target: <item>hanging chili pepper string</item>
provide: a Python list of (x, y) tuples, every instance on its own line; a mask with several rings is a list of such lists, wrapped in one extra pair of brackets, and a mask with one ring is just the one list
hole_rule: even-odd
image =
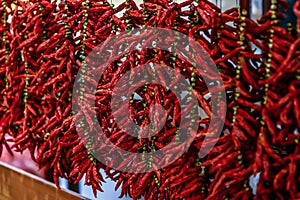
[[(257, 148), (263, 148), (266, 152), (270, 156), (274, 158), (278, 161), (282, 159), (277, 155), (275, 154), (267, 140), (267, 132), (265, 118), (265, 107), (268, 102), (268, 99), (269, 85), (267, 82), (264, 86), (264, 94), (262, 102), (262, 113), (260, 121), (260, 125), (261, 125), (259, 132), (258, 139), (258, 145), (261, 145)], [(271, 20), (273, 23), (269, 30), (268, 46), (268, 50), (267, 59), (265, 62), (265, 74), (263, 78), (265, 79), (265, 80), (270, 78), (271, 74), (271, 73), (272, 52), (274, 39), (273, 40), (274, 34), (274, 28), (273, 28), (277, 23), (278, 25), (278, 20), (276, 14), (277, 8), (278, 10), (277, 0), (272, 0), (271, 3)], [(257, 171), (259, 167), (261, 167), (262, 158), (260, 157), (261, 158), (257, 158), (256, 157), (257, 161), (255, 164), (255, 172)]]
[(84, 43), (86, 39), (87, 35), (86, 31), (88, 23), (87, 21), (88, 19), (88, 14), (87, 12), (89, 8), (89, 0), (87, 0), (82, 3), (82, 4), (84, 8), (83, 11), (83, 20), (82, 18), (83, 27), (81, 35), (82, 37), (79, 56), (82, 63), (81, 69), (83, 73), (80, 78), (81, 78), (81, 83), (80, 92), (80, 96), (79, 96), (81, 104), (82, 104), (84, 98), (85, 88), (83, 87), (85, 82), (85, 75), (84, 75), (86, 71), (87, 63), (85, 59), (86, 58), (85, 53), (85, 49), (86, 47)]
[[(69, 18), (68, 14), (69, 10), (68, 1), (66, 0), (63, 1), (65, 2), (64, 9), (66, 13), (64, 14), (65, 16), (66, 21), (63, 22), (66, 32), (66, 33), (65, 37), (68, 38), (70, 34), (71, 34), (69, 25), (67, 21), (68, 17)], [(68, 48), (67, 45), (66, 48)]]
[[(221, 92), (218, 92), (217, 103), (217, 110), (219, 109), (221, 98), (222, 100), (222, 96)], [(221, 66), (218, 63), (217, 65), (218, 73), (220, 77), (222, 77), (222, 73), (223, 74)], [(221, 34), (219, 33), (217, 33), (217, 38), (214, 40), (216, 40), (215, 43), (218, 44), (221, 39)], [(218, 15), (218, 19), (219, 17), (221, 21), (222, 12), (218, 12), (217, 17)], [(218, 28), (223, 29), (224, 29), (224, 26), (222, 25)], [(220, 86), (221, 86), (219, 82), (218, 84)]]
[[(175, 40), (172, 44), (172, 50), (170, 58), (171, 58), (171, 64), (174, 69), (174, 71), (176, 67), (180, 67), (178, 66), (176, 66), (177, 55), (176, 53), (177, 49), (178, 41)], [(173, 29), (177, 32), (175, 32), (175, 36), (178, 40), (178, 23), (177, 17), (175, 17), (172, 29)], [(176, 123), (176, 129), (177, 129), (175, 133), (175, 140), (179, 145), (180, 143), (179, 128)], [(187, 95), (190, 97), (192, 93), (192, 89), (190, 88), (188, 89), (190, 89)], [(170, 78), (172, 78), (172, 84), (173, 86), (173, 81), (175, 81), (176, 77), (176, 75)], [(191, 84), (193, 88), (194, 83), (195, 82), (191, 83)], [(176, 12), (178, 11), (174, 11), (172, 12)], [(175, 104), (174, 106), (176, 106)]]
[[(84, 8), (83, 11), (83, 20), (82, 18), (83, 27), (81, 35), (82, 36), (79, 56), (82, 64), (81, 65), (80, 70), (82, 71), (81, 75), (81, 79), (79, 93), (79, 97), (80, 103), (82, 106), (81, 110), (82, 109), (86, 110), (85, 106), (90, 106), (88, 105), (83, 105), (84, 95), (86, 91), (84, 87), (85, 82), (86, 74), (85, 75), (87, 64), (88, 64), (86, 60), (85, 51), (86, 47), (85, 42), (87, 38), (88, 15), (88, 11), (90, 7), (90, 2), (91, 1), (87, 0), (82, 3), (82, 4)], [(93, 143), (91, 138), (89, 138), (85, 146), (87, 149), (88, 158), (92, 161), (92, 163), (96, 164), (97, 162), (91, 151), (92, 145)], [(86, 137), (89, 133), (88, 128), (86, 125), (82, 120), (80, 123), (82, 129), (84, 129), (84, 134)], [(85, 114), (82, 113), (84, 116)]]
[[(148, 16), (146, 6), (146, 0), (143, 0), (143, 10), (142, 10), (144, 17), (143, 19), (144, 23), (141, 27), (145, 28), (146, 21), (148, 20)], [(155, 144), (156, 140), (156, 138), (157, 137), (153, 136), (150, 141), (151, 143), (151, 153), (154, 153), (156, 150)], [(153, 163), (153, 157), (154, 156), (150, 155), (149, 160), (147, 164), (149, 169), (153, 167), (152, 165)], [(153, 173), (153, 178), (155, 182), (157, 187), (160, 187), (160, 183), (158, 178), (155, 173), (154, 175)], [(156, 122), (152, 121), (151, 126), (151, 133), (153, 134), (158, 134), (156, 133), (155, 133), (155, 129), (154, 127), (155, 123)], [(149, 88), (150, 87), (148, 87), (150, 83), (147, 82), (145, 85), (144, 90), (145, 94)], [(157, 41), (158, 43), (158, 38), (156, 38), (156, 40), (154, 44), (154, 51), (157, 52), (156, 45)], [(154, 91), (152, 91), (151, 94), (152, 94), (152, 98), (154, 98)], [(148, 152), (144, 149), (143, 153), (147, 153)], [(156, 52), (155, 54), (154, 52), (154, 57), (157, 56)], [(149, 120), (155, 120), (153, 115), (153, 118)], [(143, 77), (146, 79), (149, 77)], [(146, 107), (145, 106), (144, 104), (144, 110)], [(150, 50), (146, 50), (144, 51), (148, 51)], [(145, 97), (144, 95), (144, 99), (146, 99)], [(156, 105), (157, 101), (154, 105)], [(156, 92), (158, 92), (157, 90)], [(145, 162), (147, 162), (146, 160)]]
[[(9, 51), (7, 45), (7, 33), (6, 35), (7, 27), (7, 10), (6, 1), (4, 0), (2, 0), (3, 17), (2, 21), (3, 27), (3, 32), (2, 36), (3, 48), (5, 52), (4, 67), (5, 65), (5, 79), (4, 77), (5, 83), (5, 88), (0, 88), (2, 89), (1, 94), (3, 91), (3, 100), (5, 99), (8, 91), (9, 83), (8, 77), (9, 73), (8, 62), (7, 63), (9, 56)], [(0, 130), (0, 157), (1, 157), (3, 146), (5, 145), (7, 148), (7, 144), (5, 142), (3, 142), (5, 138), (6, 130), (2, 130), (1, 132)], [(1, 102), (1, 107), (2, 105), (4, 113), (9, 111), (9, 109), (5, 103)], [(9, 148), (6, 149), (10, 151), (8, 152), (11, 152)], [(0, 128), (2, 128), (1, 125)], [(2, 144), (4, 143), (4, 145)]]
[(132, 9), (130, 2), (130, 0), (126, 0), (126, 8), (125, 17), (126, 31), (130, 31), (132, 28), (131, 20), (129, 16), (128, 11)]
[[(41, 23), (42, 37), (42, 43), (44, 43), (47, 39), (47, 35), (46, 28), (45, 24), (44, 15), (47, 15), (44, 8), (43, 4), (40, 2), (38, 6), (38, 12), (41, 19)], [(50, 135), (50, 134), (48, 130), (43, 130), (43, 138), (45, 142)], [(44, 51), (41, 55), (40, 64), (43, 66), (45, 63)], [(35, 76), (40, 73), (38, 68), (36, 68)], [(44, 102), (46, 101), (45, 95), (40, 99)], [(34, 91), (35, 90), (31, 90), (30, 92)], [(55, 46), (56, 50), (57, 50), (57, 45), (56, 48)], [(32, 134), (34, 134), (33, 132)], [(46, 123), (46, 120), (45, 121)]]
[[(23, 133), (27, 131), (28, 115), (28, 110), (27, 106), (28, 100), (28, 93), (29, 79), (30, 81), (29, 74), (29, 64), (27, 58), (29, 55), (30, 54), (26, 51), (23, 50), (25, 50), (24, 46), (20, 53), (22, 58), (22, 60), (24, 63), (25, 81), (25, 85), (23, 91), (23, 99), (24, 107), (23, 114), (24, 118), (23, 123)], [(28, 31), (26, 31), (24, 37), (25, 40), (29, 39), (28, 38)]]
[[(65, 31), (65, 38), (69, 38), (69, 37), (71, 34), (70, 27), (67, 21), (67, 20), (69, 17), (68, 13), (69, 11), (69, 7), (68, 2), (67, 0), (63, 0), (65, 1), (64, 11), (65, 9), (65, 22), (63, 22), (65, 29), (66, 33)], [(72, 92), (68, 92), (68, 99), (71, 99), (72, 97)], [(70, 50), (69, 46), (64, 47), (71, 53)]]
[[(68, 2), (69, 1), (65, 0), (60, 1), (64, 3), (64, 7), (63, 8), (65, 12), (63, 13), (62, 14), (62, 18), (64, 21), (62, 23), (65, 29), (65, 39), (67, 39), (70, 35), (71, 34), (70, 27), (68, 21), (69, 15), (69, 7)], [(72, 96), (72, 94), (69, 90), (68, 94), (68, 98), (69, 100)], [(68, 51), (70, 51), (69, 46), (67, 45), (66, 44), (65, 49)], [(60, 44), (58, 44), (55, 48), (55, 50), (58, 50), (60, 46)], [(46, 40), (46, 32), (45, 30), (43, 31), (44, 37)], [(59, 12), (59, 5), (57, 5), (56, 10), (56, 12)], [(61, 92), (58, 92), (57, 95), (59, 97), (61, 96)], [(68, 75), (70, 80), (71, 75)], [(72, 52), (68, 52), (70, 53)], [(68, 74), (68, 71), (67, 72)]]
[[(268, 79), (270, 76), (270, 75), (272, 56), (271, 51), (272, 53), (273, 44), (274, 40), (273, 39), (274, 35), (274, 31), (273, 26), (271, 26), (269, 31), (270, 33), (269, 41), (268, 42), (269, 52), (267, 55), (267, 60), (265, 63), (265, 74), (264, 79)], [(277, 4), (277, 0), (272, 0), (271, 3), (271, 19), (273, 20), (274, 24), (274, 25), (278, 23), (277, 16), (276, 17)], [(264, 95), (263, 99), (262, 106), (265, 106), (266, 105), (268, 100), (268, 96), (269, 84), (265, 84), (264, 89)], [(262, 127), (263, 128), (265, 124), (263, 116), (262, 117), (260, 122)]]
[[(28, 92), (29, 80), (30, 80), (29, 76), (29, 72), (28, 70), (29, 66), (27, 60), (27, 54), (26, 56), (23, 50), (22, 53), (22, 54), (24, 58), (25, 72), (25, 86), (23, 91), (24, 99), (23, 97), (24, 107), (24, 115), (23, 132), (27, 131), (26, 130), (26, 128), (28, 116), (27, 108), (28, 96)], [(25, 40), (27, 37), (28, 36), (25, 36)]]
[(148, 19), (147, 9), (146, 8), (146, 3), (145, 5), (146, 1), (147, 0), (143, 0), (143, 10), (142, 11), (144, 16), (143, 20), (144, 22), (142, 26), (142, 28), (145, 28), (146, 23)]
[[(153, 154), (156, 150), (155, 145), (156, 137), (154, 136), (151, 141), (151, 151)], [(157, 177), (156, 173), (155, 175), (154, 173), (153, 178), (158, 188), (159, 186), (160, 188), (161, 183), (160, 183), (159, 179), (161, 179), (161, 177)], [(149, 167), (153, 167), (152, 164), (153, 158), (151, 154), (150, 160), (151, 158), (151, 163), (148, 164), (152, 166)], [(154, 128), (152, 128), (153, 133), (154, 132)], [(157, 169), (155, 170), (159, 170), (161, 169)]]
[(4, 30), (3, 31), (2, 40), (5, 52), (5, 63), (6, 67), (5, 84), (5, 88), (7, 89), (9, 85), (8, 81), (8, 77), (7, 79), (9, 73), (8, 68), (8, 64), (6, 63), (8, 59), (9, 55), (9, 51), (7, 45), (6, 37), (7, 37), (6, 33), (7, 29), (7, 8), (6, 1), (4, 0), (2, 0), (3, 12), (3, 26)]
[[(151, 138), (150, 141), (151, 142), (150, 151), (153, 152), (155, 151), (155, 145), (154, 145), (156, 138), (155, 136), (151, 137), (151, 135), (152, 134), (156, 134), (154, 128), (155, 122), (150, 120), (154, 120), (154, 118), (152, 119), (150, 118), (151, 114), (155, 114), (149, 112), (149, 118), (151, 126), (150, 134), (149, 135)], [(146, 94), (149, 89), (150, 91), (149, 84), (151, 83), (147, 82), (146, 82), (143, 89), (142, 98), (145, 102), (143, 104), (144, 110), (146, 110), (148, 106), (149, 111), (150, 110), (151, 102), (152, 99), (150, 97), (150, 102), (147, 102)], [(148, 151), (145, 143), (143, 146), (143, 161), (146, 165), (148, 169), (151, 169), (152, 167), (153, 161), (153, 157), (152, 155), (148, 156), (150, 158), (147, 160), (144, 158)], [(146, 14), (147, 11), (146, 10), (145, 4), (146, 0), (143, 0), (143, 13), (145, 16), (143, 20), (145, 25), (147, 19)], [(149, 76), (145, 69), (145, 71), (144, 80), (148, 80)], [(146, 55), (148, 50), (149, 49), (143, 49), (140, 51), (145, 51)], [(148, 115), (144, 114), (144, 120), (146, 120), (147, 116)], [(153, 94), (155, 93), (152, 90), (151, 95), (152, 93), (152, 98), (154, 98)], [(153, 176), (156, 182), (157, 178), (156, 175)], [(155, 106), (157, 102), (153, 104)], [(142, 27), (144, 28), (145, 26), (143, 25)]]
[[(190, 79), (191, 87), (189, 88), (188, 95), (189, 100), (193, 99), (192, 98), (192, 95), (196, 89), (197, 83), (195, 82), (199, 79), (198, 78), (196, 75), (196, 71), (197, 67), (195, 62), (193, 62), (189, 70), (190, 70), (190, 74), (191, 78)], [(198, 119), (195, 119), (196, 115), (197, 116), (199, 105), (193, 105), (193, 107), (191, 111), (191, 120), (192, 118), (190, 125), (192, 127), (194, 127), (197, 122)], [(192, 13), (195, 16), (191, 18), (189, 18), (188, 23), (189, 25), (190, 23), (192, 27), (198, 24), (199, 22), (198, 16), (198, 12), (196, 11)], [(195, 58), (195, 55), (193, 51), (192, 57)], [(178, 136), (177, 138), (180, 142), (180, 138)], [(199, 3), (197, 2), (199, 1), (195, 0), (195, 3)], [(198, 128), (194, 131), (198, 132)], [(177, 136), (179, 134), (177, 133), (176, 133)], [(178, 128), (177, 131), (178, 132)]]
[[(197, 79), (196, 74), (197, 64), (194, 62), (193, 62), (191, 68), (190, 66), (191, 80), (190, 78), (191, 86), (191, 91), (188, 92), (190, 100), (192, 98), (191, 96), (194, 91), (193, 91), (197, 85), (196, 81)], [(195, 9), (192, 13), (191, 12), (192, 16), (189, 16), (189, 24), (190, 24), (192, 28), (199, 25), (199, 18), (197, 9)], [(198, 156), (195, 160), (195, 166), (197, 167), (201, 166), (201, 171), (198, 175), (204, 180), (206, 179), (206, 167), (200, 165), (202, 164), (200, 159)], [(191, 127), (193, 127), (195, 123), (199, 123), (196, 121), (200, 120), (198, 118), (195, 122), (195, 116), (197, 116), (198, 109), (198, 105), (194, 105), (193, 108), (191, 115), (192, 115), (191, 119)], [(206, 195), (208, 188), (206, 184), (202, 184), (201, 189), (201, 193)], [(199, 35), (199, 30), (196, 30), (194, 36), (196, 40), (198, 33)], [(196, 0), (194, 1), (197, 6), (199, 6), (198, 2), (200, 1), (198, 0)], [(219, 94), (218, 95), (217, 99), (218, 103), (220, 99), (221, 98)], [(218, 73), (221, 73), (221, 70), (218, 66)], [(195, 58), (195, 56), (193, 53), (192, 57)], [(177, 129), (176, 135), (177, 134), (178, 130)], [(197, 132), (199, 131), (197, 130), (196, 130)]]
[[(41, 21), (43, 28), (45, 24), (45, 22), (43, 18), (43, 12), (44, 8), (43, 8), (42, 4), (39, 4), (40, 17), (42, 18), (42, 23)], [(47, 37), (46, 34), (46, 30), (43, 30), (43, 42), (46, 41)]]
[[(44, 30), (42, 32), (43, 37), (42, 42), (45, 42), (47, 38), (46, 30), (44, 29), (45, 27), (45, 22), (43, 18), (43, 14), (44, 8), (42, 4), (40, 4), (38, 5), (38, 9), (40, 13), (41, 14), (39, 14), (42, 19), (41, 23), (42, 27)], [(43, 57), (40, 62), (41, 62), (42, 66), (44, 62), (44, 61)], [(35, 75), (38, 74), (38, 69), (35, 70), (37, 70), (35, 74)], [(42, 54), (43, 56), (43, 53)]]
[[(193, 62), (189, 70), (190, 70), (190, 74), (191, 76), (190, 80), (191, 86), (189, 89), (188, 94), (188, 99), (192, 100), (192, 95), (194, 91), (193, 91), (197, 85), (196, 81), (197, 81), (196, 71), (197, 67), (195, 62)], [(197, 9), (191, 14), (195, 16), (189, 16), (188, 21), (187, 23), (191, 25), (191, 27), (198, 25), (199, 21)], [(190, 125), (190, 127), (194, 127), (195, 125), (199, 119), (196, 119), (195, 121), (195, 117), (199, 115), (197, 114), (198, 110), (198, 103), (197, 105), (193, 105), (193, 107), (190, 114), (192, 119)], [(201, 167), (201, 171), (199, 174), (199, 176), (205, 179), (206, 173), (206, 167), (202, 166)], [(176, 140), (179, 144), (180, 142), (179, 131), (179, 127), (177, 127), (176, 134)], [(198, 156), (195, 160), (195, 166), (197, 167), (201, 165), (201, 162), (199, 157)], [(201, 188), (201, 192), (205, 194), (207, 190), (207, 186), (203, 184)], [(220, 96), (218, 93), (217, 101), (219, 101), (221, 97)], [(194, 60), (195, 57), (195, 54), (193, 52), (192, 56)], [(194, 1), (197, 5), (199, 1), (197, 0)], [(197, 132), (195, 133), (196, 135), (198, 131), (198, 127), (195, 131)], [(195, 39), (197, 36), (198, 32), (196, 32)]]
[[(245, 10), (241, 11), (243, 12), (240, 11), (240, 16), (241, 22), (239, 26), (239, 43), (242, 49), (244, 50), (245, 48), (245, 33), (244, 35), (245, 25), (246, 25), (244, 19), (245, 21), (245, 16), (247, 15), (247, 11)], [(238, 56), (239, 58), (237, 62), (237, 64), (235, 72), (236, 72), (235, 75), (236, 82), (239, 82), (241, 77), (241, 72), (242, 66), (240, 60), (240, 59), (243, 60), (244, 58), (240, 53)], [(236, 122), (236, 116), (239, 108), (239, 104), (236, 104), (233, 108), (233, 114), (232, 119), (231, 126), (234, 127)], [(234, 96), (234, 102), (238, 102), (240, 96), (239, 89), (236, 85), (235, 89)], [(235, 84), (237, 85), (239, 84)]]

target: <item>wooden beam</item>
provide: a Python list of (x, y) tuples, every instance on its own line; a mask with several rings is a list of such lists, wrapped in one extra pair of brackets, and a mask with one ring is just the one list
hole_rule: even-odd
[(53, 183), (50, 183), (45, 180), (35, 176), (22, 170), (16, 168), (0, 161), (0, 198), (1, 200), (35, 199), (51, 199), (64, 200), (85, 200), (87, 199), (74, 192), (64, 189), (59, 190)]

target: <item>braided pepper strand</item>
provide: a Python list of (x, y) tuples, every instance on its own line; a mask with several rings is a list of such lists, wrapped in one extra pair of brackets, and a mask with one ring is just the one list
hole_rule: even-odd
[(133, 24), (130, 23), (131, 21), (130, 17), (129, 19), (129, 14), (127, 12), (132, 9), (131, 5), (130, 4), (130, 0), (126, 0), (126, 8), (125, 17), (126, 31), (130, 31), (132, 29), (133, 25)]
[[(242, 49), (242, 51), (245, 50), (246, 46), (245, 45), (245, 25), (246, 27), (245, 19), (247, 15), (247, 11), (246, 10), (242, 10), (242, 14), (241, 12), (240, 15), (241, 22), (239, 26), (239, 31), (240, 31), (238, 44), (239, 43)], [(241, 81), (241, 72), (242, 66), (240, 62), (240, 60), (238, 60), (237, 63), (236, 73), (235, 77), (237, 82), (240, 81)], [(238, 105), (240, 104), (236, 104), (233, 108), (233, 114), (232, 123), (232, 127), (234, 127), (236, 122), (237, 113), (240, 106)], [(243, 165), (243, 156), (241, 152), (242, 151), (238, 151), (238, 157), (237, 155), (238, 163), (239, 165)], [(239, 91), (237, 86), (235, 89), (234, 97), (234, 101), (237, 102), (238, 102), (240, 95)], [(240, 59), (246, 59), (240, 54), (238, 55)]]
[(145, 28), (146, 21), (148, 20), (149, 15), (147, 13), (146, 4), (145, 6), (146, 0), (143, 0), (143, 8), (142, 12), (144, 16), (143, 20), (144, 24), (143, 23), (142, 28)]
[[(85, 41), (87, 36), (86, 32), (87, 26), (87, 16), (88, 16), (87, 12), (89, 8), (89, 0), (87, 0), (82, 3), (84, 7), (83, 14), (83, 22), (82, 39), (82, 43), (80, 47), (81, 49), (79, 52), (79, 56), (82, 62), (82, 64), (81, 69), (83, 73), (85, 73), (86, 71), (87, 63), (85, 59), (87, 57), (83, 54), (85, 53), (85, 48), (84, 41)], [(80, 94), (79, 99), (80, 97), (80, 102), (82, 103), (84, 96), (85, 89), (84, 86), (85, 79), (84, 74), (82, 74), (81, 73), (81, 77), (80, 77), (82, 82), (80, 86)]]
[[(82, 72), (84, 73), (86, 72), (87, 62), (85, 59), (86, 58), (84, 54), (85, 50), (84, 40), (85, 42), (87, 35), (87, 33), (86, 35), (88, 22), (87, 16), (88, 18), (88, 14), (87, 12), (90, 7), (89, 6), (90, 1), (88, 0), (86, 0), (83, 4), (84, 8), (83, 13), (83, 32), (82, 36), (83, 36), (82, 40), (81, 51), (81, 59), (83, 59), (82, 64)], [(88, 149), (88, 156), (89, 158), (95, 166), (97, 163), (97, 159), (91, 154), (92, 142), (90, 138), (88, 142), (87, 140), (86, 148)], [(83, 98), (83, 95), (85, 91), (85, 89), (84, 87), (80, 87), (81, 91), (80, 91), (82, 98), (80, 99), (82, 102)], [(82, 85), (84, 85), (85, 79), (84, 75), (82, 75)], [(88, 131), (85, 127), (84, 135), (88, 135)]]
[[(3, 44), (5, 51), (5, 63), (7, 62), (9, 55), (9, 51), (7, 47), (6, 35), (7, 25), (7, 8), (6, 1), (4, 0), (2, 0), (3, 12), (3, 25), (4, 29), (2, 39)], [(5, 84), (5, 88), (8, 88), (9, 85), (7, 77), (8, 73), (9, 73), (8, 70), (7, 63), (6, 65), (6, 69)]]
[[(65, 37), (68, 38), (71, 33), (70, 30), (70, 26), (69, 28), (68, 22), (64, 21), (66, 22), (63, 22), (66, 32), (66, 33)], [(67, 20), (69, 16), (68, 15), (69, 8), (68, 3), (66, 0), (65, 3), (64, 10), (66, 11), (65, 16), (65, 17)]]
[[(266, 140), (267, 136), (266, 135), (266, 126), (264, 116), (264, 112), (265, 108), (264, 108), (268, 101), (268, 97), (269, 85), (267, 82), (264, 86), (264, 94), (262, 102), (262, 114), (260, 120), (260, 128), (258, 137), (258, 141), (257, 145), (260, 150), (256, 151), (261, 151), (262, 147), (269, 154), (278, 160), (282, 159), (278, 156), (276, 156), (270, 146)], [(276, 14), (277, 8), (278, 8), (277, 4), (277, 0), (272, 0), (271, 3), (271, 11), (270, 9), (271, 15), (271, 19), (274, 24), (270, 27), (269, 32), (268, 47), (269, 51), (267, 55), (267, 59), (264, 64), (265, 66), (265, 74), (263, 78), (266, 80), (266, 79), (270, 78), (271, 74), (270, 73), (271, 69), (272, 53), (273, 44), (274, 40), (273, 41), (274, 33), (274, 25), (278, 24), (278, 20)], [(254, 167), (254, 173), (255, 175), (262, 166), (262, 160), (261, 155), (256, 154), (256, 161)]]

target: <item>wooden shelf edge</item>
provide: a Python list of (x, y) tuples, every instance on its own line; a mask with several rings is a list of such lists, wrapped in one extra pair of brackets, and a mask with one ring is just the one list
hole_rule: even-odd
[(34, 175), (17, 168), (8, 164), (4, 163), (0, 161), (0, 199), (2, 200), (19, 199), (17, 200), (38, 199), (45, 199), (50, 200), (54, 199), (61, 200), (88, 200), (79, 194), (69, 190), (63, 189), (58, 189), (54, 184)]

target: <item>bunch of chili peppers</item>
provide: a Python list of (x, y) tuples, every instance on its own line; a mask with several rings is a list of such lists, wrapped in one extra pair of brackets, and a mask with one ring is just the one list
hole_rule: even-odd
[[(95, 196), (97, 191), (102, 191), (101, 185), (104, 181), (100, 169), (104, 170), (109, 178), (117, 182), (116, 189), (121, 187), (121, 196), (128, 195), (134, 199), (226, 199), (300, 199), (300, 152), (299, 148), (300, 112), (300, 0), (294, 6), (294, 12), (298, 19), (297, 27), (281, 28), (277, 23), (285, 16), (278, 11), (280, 6), (287, 10), (289, 4), (284, 0), (272, 0), (270, 9), (259, 21), (252, 21), (245, 10), (234, 8), (222, 12), (217, 6), (206, 0), (188, 0), (182, 3), (177, 3), (170, 0), (146, 0), (139, 6), (132, 0), (127, 0), (117, 7), (104, 0), (96, 1), (90, 0), (36, 1), (2, 0), (0, 8), (0, 34), (2, 38), (0, 44), (0, 156), (3, 149), (19, 152), (29, 149), (33, 160), (53, 175), (53, 179), (59, 188), (58, 178), (63, 177), (74, 183), (78, 183), (85, 175), (85, 184), (92, 186)], [(208, 118), (199, 118), (199, 127), (196, 137), (191, 146), (181, 157), (162, 169), (156, 169), (151, 160), (147, 160), (147, 166), (156, 170), (146, 173), (129, 173), (110, 168), (99, 162), (93, 155), (90, 149), (100, 149), (96, 142), (87, 142), (88, 147), (83, 140), (97, 141), (97, 134), (81, 139), (77, 133), (74, 119), (76, 115), (72, 114), (72, 91), (77, 72), (81, 68), (86, 67), (86, 58), (93, 49), (108, 38), (122, 32), (145, 27), (168, 28), (185, 34), (192, 38), (206, 50), (218, 68), (226, 90), (226, 102), (227, 112), (221, 136), (217, 138), (211, 137), (209, 143), (217, 143), (206, 157), (199, 159), (198, 154), (205, 138), (212, 135), (207, 131), (212, 114), (211, 98), (205, 98), (210, 92), (200, 74), (194, 71), (193, 64), (179, 55), (155, 48), (132, 51), (110, 64), (97, 85), (96, 100), (95, 104), (98, 121), (106, 137), (118, 147), (131, 152), (145, 153), (161, 149), (173, 139), (178, 141), (178, 146), (167, 149), (166, 154), (180, 148), (181, 136), (177, 134), (178, 125), (183, 117), (174, 93), (159, 85), (151, 83), (135, 91), (142, 99), (131, 98), (129, 106), (125, 105), (118, 110), (121, 115), (124, 109), (130, 109), (131, 119), (141, 126), (152, 120), (149, 116), (151, 105), (161, 104), (167, 112), (167, 122), (155, 137), (139, 140), (118, 128), (111, 111), (111, 101), (112, 91), (120, 77), (129, 70), (147, 63), (161, 63), (176, 70), (185, 76), (190, 82), (199, 104), (206, 114)], [(258, 185), (253, 186), (251, 181), (252, 177), (259, 177)], [(92, 107), (85, 107), (81, 114), (86, 115)], [(151, 74), (163, 78), (169, 74)], [(82, 98), (90, 98), (82, 92)], [(172, 84), (178, 84), (175, 77)], [(178, 47), (184, 44), (173, 44)], [(212, 90), (219, 91), (217, 86)], [(130, 161), (124, 161), (123, 166)]]

